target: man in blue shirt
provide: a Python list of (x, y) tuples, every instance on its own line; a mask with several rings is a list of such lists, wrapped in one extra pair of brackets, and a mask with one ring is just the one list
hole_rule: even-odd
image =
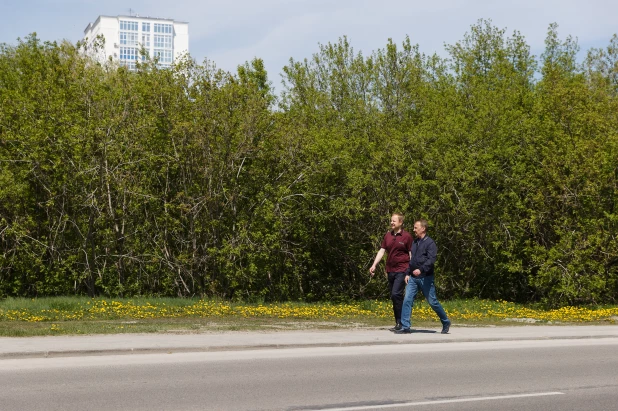
[(420, 288), (425, 296), (426, 300), (441, 320), (443, 327), (441, 333), (448, 334), (451, 323), (437, 298), (434, 283), (434, 266), (437, 256), (437, 247), (433, 239), (426, 235), (428, 224), (426, 220), (422, 219), (416, 221), (414, 225), (414, 232), (416, 237), (412, 244), (411, 251), (411, 257), (408, 269), (405, 276), (406, 288), (401, 317), (402, 328), (394, 332), (399, 334), (412, 333), (410, 318), (415, 296)]

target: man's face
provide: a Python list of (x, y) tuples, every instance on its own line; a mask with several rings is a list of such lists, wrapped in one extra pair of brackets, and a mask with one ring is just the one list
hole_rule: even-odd
[(401, 221), (400, 220), (398, 216), (393, 215), (391, 218), (391, 222), (390, 225), (392, 230), (397, 231), (400, 229), (401, 229), (403, 222)]
[(414, 231), (416, 237), (422, 238), (424, 235), (426, 230), (425, 229), (421, 224), (420, 222), (415, 222), (413, 231)]

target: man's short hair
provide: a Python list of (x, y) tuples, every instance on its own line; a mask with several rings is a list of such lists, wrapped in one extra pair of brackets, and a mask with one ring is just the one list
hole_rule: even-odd
[(404, 222), (404, 218), (403, 214), (399, 213), (393, 213), (392, 216), (397, 216), (400, 222), (402, 223)]
[(420, 219), (415, 221), (421, 224), (421, 225), (425, 230), (426, 232), (428, 229), (428, 225), (429, 227), (428, 221), (425, 219)]

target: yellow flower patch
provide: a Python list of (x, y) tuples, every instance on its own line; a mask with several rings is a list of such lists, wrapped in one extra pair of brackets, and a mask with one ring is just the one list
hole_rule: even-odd
[[(206, 318), (236, 317), (241, 318), (265, 318), (315, 320), (333, 320), (357, 317), (388, 319), (392, 318), (392, 306), (390, 301), (372, 301), (361, 303), (335, 304), (321, 303), (311, 304), (283, 303), (248, 305), (201, 300), (187, 306), (171, 306), (156, 301), (137, 304), (131, 301), (93, 300), (72, 311), (53, 309), (33, 311), (27, 309), (13, 310), (0, 310), (0, 321), (48, 322), (86, 320), (140, 319), (189, 318), (187, 317)], [(531, 319), (544, 322), (581, 322), (614, 321), (618, 314), (618, 308), (603, 308), (599, 309), (568, 307), (547, 311), (528, 308), (504, 301), (481, 301), (463, 305), (470, 308), (449, 308), (449, 302), (444, 305), (450, 318), (456, 321), (496, 321), (514, 319)], [(415, 320), (436, 320), (436, 315), (426, 303), (421, 301), (415, 304), (412, 315)]]

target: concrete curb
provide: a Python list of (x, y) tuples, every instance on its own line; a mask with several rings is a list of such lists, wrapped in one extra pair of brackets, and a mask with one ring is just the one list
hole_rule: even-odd
[(88, 356), (125, 355), (172, 353), (217, 352), (236, 351), (303, 348), (317, 347), (324, 348), (365, 346), (374, 345), (410, 345), (433, 344), (465, 343), (476, 342), (507, 341), (562, 340), (604, 339), (617, 337), (608, 334), (607, 336), (581, 337), (533, 338), (509, 339), (462, 339), (446, 341), (409, 341), (387, 342), (343, 343), (301, 344), (289, 344), (283, 345), (279, 344), (263, 345), (195, 347), (128, 348), (124, 349), (120, 349), (76, 350), (40, 351), (0, 353), (0, 360), (5, 359), (38, 358), (54, 358)]
[(515, 341), (618, 338), (618, 326), (536, 326), (457, 328), (452, 329), (450, 334), (443, 335), (433, 330), (420, 330), (416, 333), (401, 335), (392, 333), (384, 329), (323, 331), (235, 332), (195, 334), (125, 334), (74, 336), (28, 337), (0, 337), (0, 361), (8, 359), (119, 355), (168, 353), (209, 352), (304, 348), (313, 347), (345, 347), (375, 345), (424, 344), (438, 343), (442, 344), (497, 341)]

